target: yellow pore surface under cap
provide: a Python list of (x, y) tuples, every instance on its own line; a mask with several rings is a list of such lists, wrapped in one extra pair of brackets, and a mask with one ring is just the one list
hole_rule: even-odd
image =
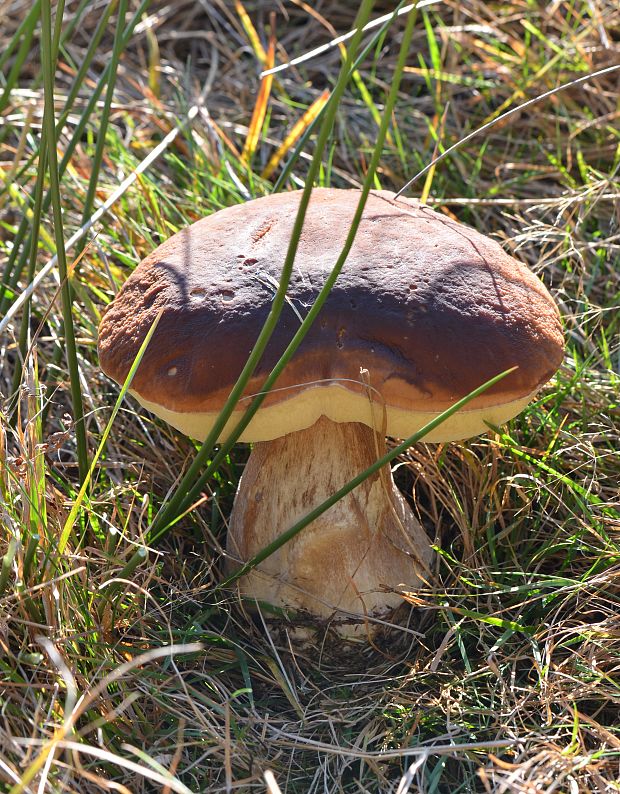
[[(242, 442), (267, 441), (311, 427), (322, 415), (337, 423), (360, 422), (383, 434), (399, 438), (408, 438), (438, 416), (439, 412), (413, 411), (391, 406), (384, 406), (378, 401), (373, 401), (369, 395), (355, 393), (340, 385), (331, 384), (308, 387), (275, 404), (260, 408), (238, 439)], [(505, 403), (457, 412), (425, 436), (424, 442), (447, 442), (476, 436), (489, 430), (486, 423), (497, 426), (503, 424), (523, 410), (533, 397), (533, 392), (525, 397)], [(188, 436), (203, 441), (213, 427), (219, 412), (177, 412), (145, 399), (131, 391), (143, 406)], [(220, 435), (219, 440), (227, 438), (242, 417), (251, 400), (245, 397), (229, 419)]]

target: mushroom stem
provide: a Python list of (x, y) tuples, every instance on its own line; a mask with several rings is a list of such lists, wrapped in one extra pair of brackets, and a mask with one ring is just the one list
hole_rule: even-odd
[[(366, 633), (365, 617), (384, 617), (402, 603), (402, 598), (393, 588), (413, 589), (429, 580), (432, 554), (428, 538), (394, 483), (390, 469), (386, 466), (381, 472), (370, 477), (305, 528), (258, 567), (240, 580), (241, 594), (277, 606), (305, 610), (320, 620), (332, 619), (343, 637)], [(335, 423), (323, 416), (310, 428), (269, 441), (255, 444), (241, 479), (231, 517), (228, 538), (228, 552), (234, 558), (245, 562), (375, 461), (385, 450), (385, 441), (370, 428), (361, 423)]]

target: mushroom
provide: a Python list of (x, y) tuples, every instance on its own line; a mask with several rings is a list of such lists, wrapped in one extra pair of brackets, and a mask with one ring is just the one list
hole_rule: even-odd
[[(514, 366), (518, 368), (435, 429), (424, 440), (443, 442), (475, 436), (518, 415), (559, 366), (563, 355), (563, 339), (557, 309), (547, 290), (528, 268), (507, 254), (496, 242), (411, 199), (395, 199), (391, 192), (371, 192), (346, 264), (312, 328), (239, 440), (255, 443), (239, 484), (229, 526), (228, 552), (234, 560), (245, 562), (381, 456), (387, 436), (406, 438), (488, 379)], [(102, 370), (122, 383), (159, 309), (164, 313), (134, 377), (131, 391), (141, 404), (192, 438), (205, 439), (226, 400), (269, 313), (300, 198), (300, 191), (268, 196), (217, 212), (172, 236), (141, 262), (105, 313), (98, 337)], [(409, 591), (431, 581), (431, 542), (386, 468), (360, 485), (240, 581), (240, 591), (251, 599), (306, 611), (317, 621), (330, 619), (344, 637), (364, 632), (367, 618), (383, 618), (402, 602), (399, 587)], [(360, 196), (355, 190), (314, 189), (308, 209), (283, 312), (260, 363), (221, 436), (227, 438), (296, 331), (340, 253)]]

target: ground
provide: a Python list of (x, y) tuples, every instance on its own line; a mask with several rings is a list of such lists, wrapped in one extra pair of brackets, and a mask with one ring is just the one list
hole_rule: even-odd
[[(343, 55), (337, 47), (277, 74), (269, 88), (258, 77), (265, 59), (286, 62), (353, 28), (357, 4), (288, 2), (68, 2), (59, 26), (46, 1), (3, 6), (0, 99), (0, 323), (0, 555), (0, 782), (10, 792), (192, 791), (373, 792), (611, 792), (620, 790), (620, 497), (620, 318), (620, 68), (583, 81), (588, 74), (620, 65), (620, 9), (614, 0), (434, 3), (419, 11), (374, 185), (398, 190), (438, 154), (464, 141), (407, 192), (492, 236), (539, 275), (559, 305), (568, 349), (562, 367), (525, 413), (503, 428), (462, 444), (413, 446), (397, 461), (396, 478), (439, 551), (436, 580), (411, 596), (400, 623), (368, 643), (341, 644), (328, 635), (309, 650), (288, 643), (286, 625), (248, 614), (232, 590), (219, 589), (226, 524), (248, 449), (238, 446), (203, 486), (195, 504), (155, 540), (151, 531), (159, 507), (170, 503), (199, 446), (145, 412), (128, 396), (114, 412), (120, 388), (101, 374), (95, 349), (100, 315), (138, 261), (181, 226), (228, 205), (303, 184), (316, 144), (316, 128), (301, 142), (300, 156), (284, 169), (296, 146), (290, 134), (299, 121), (302, 133), (335, 85)], [(358, 188), (368, 170), (405, 26), (404, 16), (379, 34), (346, 85), (316, 183)], [(106, 201), (111, 205), (75, 245), (66, 242)], [(13, 306), (37, 272), (45, 272), (28, 306)], [(502, 119), (507, 111), (562, 85), (569, 87)], [(376, 3), (370, 18), (387, 13), (394, 4)], [(49, 147), (54, 112), (58, 146)]]

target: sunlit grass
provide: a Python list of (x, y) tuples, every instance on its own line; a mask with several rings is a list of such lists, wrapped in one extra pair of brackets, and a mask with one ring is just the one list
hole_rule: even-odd
[[(247, 451), (239, 446), (203, 456), (212, 475), (174, 508), (181, 516), (160, 543), (147, 541), (199, 447), (124, 400), (83, 493), (68, 364), (59, 267), (39, 286), (0, 339), (0, 709), (0, 781), (10, 791), (166, 790), (192, 790), (265, 790), (261, 773), (271, 767), (283, 792), (392, 791), (411, 767), (410, 791), (613, 791), (618, 779), (620, 500), (620, 364), (618, 211), (620, 151), (616, 75), (566, 90), (467, 143), (411, 189), (430, 203), (496, 237), (540, 274), (560, 304), (568, 344), (564, 366), (532, 405), (507, 427), (466, 443), (412, 446), (400, 456), (395, 477), (441, 551), (435, 588), (404, 595), (416, 608), (409, 623), (378, 638), (376, 647), (342, 648), (329, 641), (313, 656), (291, 651), (283, 628), (249, 618), (230, 590), (218, 589), (227, 519)], [(249, 156), (243, 160), (271, 29), (267, 15), (249, 1), (213, 14), (145, 3), (117, 4), (68, 4), (62, 26), (50, 17), (48, 62), (58, 50), (54, 107), (45, 109), (38, 4), (19, 6), (3, 33), (0, 146), (0, 318), (59, 246), (51, 210), (60, 203), (65, 241), (173, 129), (186, 125), (98, 223), (72, 276), (72, 309), (89, 463), (94, 460), (120, 392), (99, 371), (95, 345), (100, 314), (138, 261), (175, 231), (211, 211), (307, 181), (321, 119), (306, 118), (296, 141), (290, 133), (326, 91), (333, 92), (343, 56), (337, 51), (275, 75)], [(375, 177), (373, 151), (395, 74), (405, 20), (382, 32), (357, 65), (359, 80), (349, 81), (315, 170), (318, 183), (348, 187), (365, 183), (396, 190), (440, 152), (514, 105), (619, 60), (620, 12), (614, 3), (492, 6), (470, 0), (456, 10), (439, 3), (419, 13)], [(291, 4), (275, 24), (276, 64), (326, 41), (326, 22), (342, 33), (354, 27), (353, 11), (340, 3), (320, 7), (324, 21)], [(58, 155), (58, 190), (48, 179), (51, 135)], [(203, 93), (202, 109), (187, 124), (187, 113)], [(81, 248), (67, 251), (68, 272)], [(451, 742), (471, 748), (445, 753)]]

